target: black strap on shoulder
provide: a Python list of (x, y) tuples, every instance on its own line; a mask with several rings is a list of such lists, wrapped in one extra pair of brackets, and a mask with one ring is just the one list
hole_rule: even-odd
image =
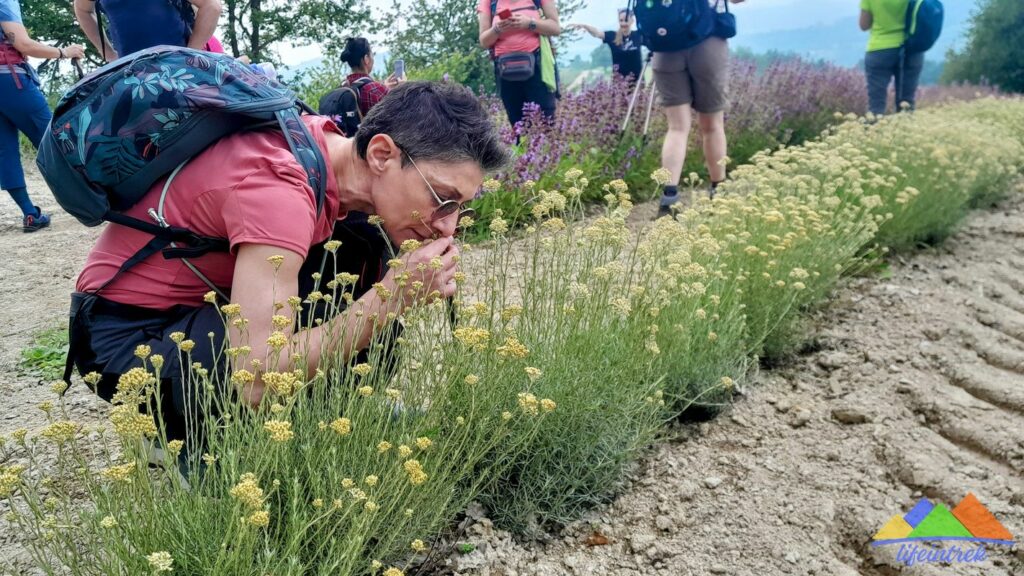
[(172, 226), (164, 227), (117, 212), (110, 211), (104, 215), (103, 219), (110, 222), (138, 230), (152, 235), (156, 238), (165, 241), (165, 246), (172, 242), (187, 245), (182, 247), (166, 248), (163, 252), (165, 258), (197, 257), (210, 252), (229, 252), (230, 244), (227, 239), (202, 236), (188, 229)]

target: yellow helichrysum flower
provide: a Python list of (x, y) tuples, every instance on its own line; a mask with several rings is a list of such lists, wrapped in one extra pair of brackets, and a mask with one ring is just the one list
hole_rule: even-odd
[(406, 458), (412, 454), (412, 450), (409, 446), (405, 445), (400, 445), (398, 449), (399, 457)]
[(372, 366), (366, 363), (360, 363), (353, 367), (352, 370), (354, 373), (360, 376), (367, 376), (372, 372), (373, 368)]
[(281, 331), (274, 331), (267, 339), (267, 345), (275, 352), (279, 351), (289, 344), (289, 338)]
[(100, 526), (106, 529), (110, 529), (116, 527), (118, 524), (116, 518), (111, 515), (106, 515), (100, 522)]
[(531, 382), (534, 382), (540, 378), (543, 374), (541, 370), (535, 367), (525, 367), (524, 370), (528, 377)]
[(416, 539), (411, 542), (411, 548), (416, 552), (422, 552), (426, 550), (426, 546), (424, 542), (420, 539)]
[(158, 431), (154, 420), (151, 415), (139, 413), (138, 404), (123, 404), (114, 407), (111, 411), (110, 420), (116, 434), (127, 440), (139, 440), (143, 438), (154, 438)]
[(217, 293), (213, 291), (209, 291), (204, 294), (204, 298), (203, 298), (206, 303), (215, 304), (217, 300)]
[(378, 453), (384, 453), (388, 451), (392, 448), (392, 444), (386, 441), (382, 441), (378, 443), (377, 448)]
[(100, 471), (100, 475), (106, 479), (115, 482), (119, 482), (127, 484), (132, 483), (132, 476), (136, 469), (136, 463), (127, 463), (127, 464), (111, 466)]
[(246, 519), (246, 523), (254, 527), (263, 528), (268, 527), (270, 518), (268, 510), (258, 510), (249, 515)]
[(291, 421), (274, 420), (270, 420), (264, 423), (264, 428), (269, 434), (272, 441), (277, 442), (286, 442), (290, 440), (294, 437), (294, 433), (291, 428)]
[(519, 393), (517, 397), (517, 403), (524, 413), (531, 415), (537, 415), (539, 402), (534, 394), (523, 392), (525, 393)]
[(408, 460), (403, 463), (403, 467), (409, 477), (410, 483), (414, 485), (420, 485), (427, 481), (428, 476), (422, 469), (422, 465), (416, 460)]
[(380, 505), (375, 502), (371, 500), (367, 500), (364, 505), (364, 509), (368, 512), (374, 512), (380, 509)]
[(464, 381), (467, 385), (471, 385), (471, 386), (476, 384), (480, 381), (479, 377), (473, 374), (470, 374), (465, 377)]
[(186, 339), (179, 343), (179, 348), (182, 352), (187, 353), (191, 352), (194, 349), (195, 343), (192, 339)]
[(491, 193), (495, 192), (500, 189), (501, 185), (499, 181), (493, 178), (489, 178), (483, 182), (482, 189), (485, 193)]
[(391, 567), (384, 571), (383, 576), (405, 576), (405, 573), (401, 570), (395, 567)]
[(390, 388), (385, 389), (385, 394), (390, 400), (394, 401), (398, 401), (401, 397), (401, 393), (399, 390)]
[(376, 486), (378, 484), (379, 480), (378, 476), (374, 475), (369, 475), (365, 477), (364, 482), (367, 486), (372, 487)]
[(345, 478), (340, 482), (343, 489), (349, 490), (355, 487), (355, 481), (350, 478)]
[(734, 385), (733, 379), (727, 376), (723, 376), (720, 380), (720, 383), (723, 388), (727, 390), (731, 390)]
[(239, 483), (230, 489), (229, 495), (237, 500), (243, 505), (250, 509), (258, 509), (263, 506), (265, 499), (264, 491), (260, 487), (257, 479), (255, 475), (251, 473), (246, 473), (241, 476)]
[(540, 406), (542, 411), (546, 412), (550, 412), (556, 409), (557, 405), (553, 400), (545, 398), (540, 401)]
[(432, 446), (433, 442), (429, 438), (425, 437), (418, 437), (415, 441), (417, 447), (421, 450), (427, 450)]
[(240, 304), (234, 303), (222, 305), (220, 309), (223, 314), (229, 318), (237, 316), (241, 314), (241, 308)]
[(136, 347), (134, 353), (135, 356), (141, 359), (147, 358), (151, 353), (151, 347), (147, 345), (141, 344)]
[(529, 353), (529, 349), (525, 346), (515, 337), (508, 337), (502, 345), (496, 348), (498, 355), (503, 358), (509, 358), (524, 359)]
[(159, 551), (148, 555), (146, 558), (154, 574), (155, 573), (168, 572), (172, 571), (173, 562), (173, 558), (169, 552), (165, 551)]
[(509, 231), (509, 227), (508, 223), (505, 219), (495, 216), (491, 221), (489, 227), (491, 233), (497, 236), (503, 235)]
[(363, 397), (368, 397), (372, 395), (374, 390), (371, 386), (363, 386), (357, 389), (358, 394)]
[(350, 419), (342, 417), (335, 420), (330, 424), (330, 428), (339, 435), (345, 436), (351, 433), (352, 429), (352, 424)]
[(72, 440), (75, 436), (80, 428), (80, 424), (67, 420), (54, 422), (49, 425), (42, 431), (41, 435), (59, 445), (63, 444)]
[(285, 259), (283, 255), (272, 255), (266, 259), (277, 271), (283, 263)]
[(378, 215), (370, 215), (367, 220), (368, 223), (373, 226), (381, 226), (384, 222), (383, 218)]
[(338, 240), (329, 240), (324, 245), (325, 250), (332, 253), (337, 251), (343, 243)]
[(508, 411), (504, 411), (501, 415), (503, 421), (508, 421), (512, 419), (513, 415), (512, 413)]
[(671, 172), (667, 169), (663, 168), (659, 168), (651, 174), (651, 178), (657, 185), (662, 186), (666, 185), (671, 183)]

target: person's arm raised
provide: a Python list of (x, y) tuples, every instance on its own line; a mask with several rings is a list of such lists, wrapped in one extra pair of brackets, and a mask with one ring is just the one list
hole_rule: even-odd
[[(291, 335), (289, 345), (274, 351), (267, 339), (274, 333), (273, 318), (276, 303), (284, 303), (298, 292), (298, 275), (303, 259), (295, 252), (264, 244), (243, 244), (238, 248), (233, 277), (231, 300), (241, 308), (241, 315), (247, 322), (243, 329), (228, 322), (228, 346), (248, 346), (252, 349), (247, 361), (235, 368), (244, 368), (257, 376), (252, 383), (238, 391), (243, 401), (254, 407), (261, 403), (265, 389), (259, 373), (264, 370), (290, 370), (291, 352), (297, 351), (304, 356), (306, 376), (312, 377), (323, 363), (336, 357), (345, 363), (350, 355), (367, 347), (375, 331), (382, 329), (388, 322), (388, 312), (400, 314), (417, 300), (408, 297), (398, 285), (395, 269), (389, 271), (380, 283), (381, 290), (371, 289), (337, 316), (319, 326), (305, 327)], [(442, 239), (422, 247), (403, 258), (405, 264), (399, 273), (409, 273), (404, 286), (411, 286), (416, 280), (423, 283), (422, 298), (434, 292), (445, 298), (454, 295), (456, 288), (454, 281), (459, 251), (450, 239)], [(280, 267), (270, 263), (269, 258), (282, 256)], [(259, 359), (263, 366), (253, 367), (251, 359)], [(437, 269), (430, 264), (436, 258), (440, 261)], [(279, 314), (292, 314), (286, 306)], [(420, 263), (425, 270), (418, 270)]]
[(5, 21), (0, 24), (5, 39), (20, 53), (25, 56), (48, 59), (69, 58), (80, 58), (84, 56), (84, 50), (82, 46), (76, 44), (63, 48), (59, 48), (43, 44), (31, 38), (23, 25), (17, 22)]
[(188, 42), (188, 47), (197, 50), (203, 50), (215, 31), (222, 11), (222, 4), (221, 0), (190, 0), (191, 4), (196, 7), (196, 14), (192, 34)]

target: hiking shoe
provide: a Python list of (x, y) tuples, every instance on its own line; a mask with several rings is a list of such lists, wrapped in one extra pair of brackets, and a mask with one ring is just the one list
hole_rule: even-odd
[(658, 208), (655, 218), (655, 220), (659, 219), (665, 216), (672, 216), (674, 213), (674, 208), (680, 199), (680, 195), (678, 194), (674, 196), (662, 196)]
[(37, 231), (50, 225), (50, 217), (42, 212), (38, 207), (36, 207), (37, 215), (26, 215), (23, 220), (23, 232), (28, 233)]

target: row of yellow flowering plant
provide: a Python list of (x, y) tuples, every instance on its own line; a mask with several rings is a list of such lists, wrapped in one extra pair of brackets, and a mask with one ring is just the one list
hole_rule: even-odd
[[(259, 410), (242, 406), (232, 392), (257, 377), (250, 371), (192, 371), (196, 408), (214, 416), (196, 421), (191, 441), (170, 440), (161, 422), (140, 411), (157, 391), (165, 359), (140, 346), (137, 367), (122, 376), (108, 421), (99, 426), (69, 421), (60, 397), (42, 406), (50, 424), (35, 435), (22, 431), (0, 441), (0, 492), (8, 525), (17, 527), (38, 568), (51, 574), (404, 574), (427, 559), (432, 541), (472, 499), (480, 499), (501, 524), (524, 531), (567, 520), (615, 493), (627, 465), (655, 440), (664, 422), (693, 404), (721, 405), (757, 355), (780, 353), (794, 344), (801, 310), (822, 301), (841, 276), (883, 251), (946, 235), (969, 205), (994, 198), (1024, 166), (1024, 101), (988, 99), (879, 120), (853, 118), (810, 144), (757, 155), (750, 165), (738, 167), (718, 200), (698, 200), (675, 217), (646, 226), (633, 219), (630, 191), (622, 180), (597, 185), (576, 169), (564, 174), (558, 190), (527, 189), (529, 221), (523, 235), (514, 235), (500, 212), (488, 224), (491, 240), (465, 251), (459, 296), (450, 304), (440, 301), (388, 316), (401, 330), (381, 330), (364, 355), (345, 361), (336, 350), (323, 351), (329, 360), (312, 378), (297, 369), (308, 351), (297, 345), (290, 365), (257, 364), (269, 392)], [(265, 311), (222, 307), (223, 321), (244, 328), (247, 318), (269, 313), (277, 330), (268, 343), (273, 351), (289, 347), (288, 332), (317, 323), (303, 305), (321, 304), (343, 315), (365, 313), (349, 306), (354, 276), (321, 277), (306, 303), (294, 298)], [(226, 367), (251, 357), (244, 341), (222, 351)], [(586, 214), (580, 198), (600, 192), (606, 203), (599, 214)], [(177, 334), (178, 352), (186, 365), (198, 335)], [(401, 253), (388, 264), (402, 272)]]

